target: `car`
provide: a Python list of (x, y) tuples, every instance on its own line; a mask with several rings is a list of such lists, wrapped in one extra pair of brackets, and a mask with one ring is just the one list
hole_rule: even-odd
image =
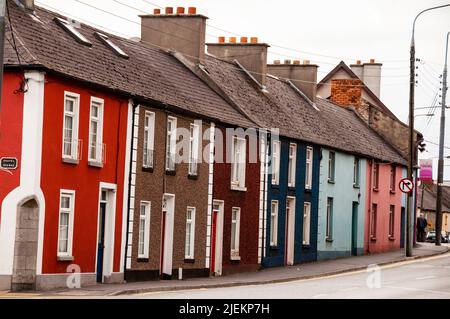
[[(436, 238), (436, 232), (434, 231), (429, 231), (427, 234), (426, 238), (426, 242), (430, 242), (434, 243)], [(444, 243), (448, 243), (449, 241), (449, 235), (444, 231), (442, 231), (441, 234), (441, 242)]]

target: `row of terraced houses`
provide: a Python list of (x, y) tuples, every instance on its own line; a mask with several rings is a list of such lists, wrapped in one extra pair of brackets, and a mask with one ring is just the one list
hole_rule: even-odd
[(68, 276), (75, 272), (80, 274), (82, 284), (109, 283), (216, 276), (327, 259), (397, 250), (404, 245), (406, 200), (415, 200), (398, 191), (398, 183), (406, 174), (407, 128), (380, 100), (380, 78), (382, 65), (373, 60), (348, 66), (342, 62), (319, 83), (317, 76), (318, 66), (306, 61), (267, 62), (268, 45), (255, 38), (220, 38), (217, 43), (205, 43), (206, 18), (193, 8), (166, 8), (141, 17), (141, 39), (128, 39), (116, 36), (35, 5), (32, 1), (7, 0), (10, 22), (6, 30), (5, 65), (0, 128), (0, 158), (17, 158), (18, 167), (0, 171), (0, 290), (47, 289), (65, 286)]

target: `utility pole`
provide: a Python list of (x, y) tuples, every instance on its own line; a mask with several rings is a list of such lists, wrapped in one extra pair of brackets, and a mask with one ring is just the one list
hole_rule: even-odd
[(5, 23), (6, 16), (5, 18), (6, 12), (6, 0), (0, 0), (0, 126), (1, 128), (2, 110), (2, 94), (3, 82), (4, 60), (4, 54), (5, 34), (6, 21)]
[(436, 238), (435, 243), (437, 247), (441, 245), (442, 218), (442, 192), (444, 172), (444, 153), (445, 131), (445, 121), (446, 103), (447, 81), (447, 69), (448, 47), (450, 32), (448, 32), (446, 39), (446, 48), (444, 68), (443, 74), (442, 89), (441, 115), (440, 132), (439, 154), (438, 171), (437, 197), (436, 202), (436, 218), (435, 222)]
[[(408, 159), (408, 179), (413, 180), (413, 176), (415, 163), (416, 151), (417, 147), (414, 134), (414, 120), (415, 86), (415, 59), (416, 61), (415, 52), (415, 27), (418, 17), (424, 13), (432, 10), (446, 7), (450, 7), (450, 4), (443, 5), (429, 8), (418, 13), (415, 18), (413, 23), (411, 44), (410, 49), (410, 84), (409, 107), (409, 128)], [(414, 197), (414, 194), (410, 194), (407, 201), (406, 224), (405, 249), (407, 257), (411, 257), (413, 250), (413, 242), (412, 238), (413, 230), (412, 216), (415, 205), (412, 201)]]

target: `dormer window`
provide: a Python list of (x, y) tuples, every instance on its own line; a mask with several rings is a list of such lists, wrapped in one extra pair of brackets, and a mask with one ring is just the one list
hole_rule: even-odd
[(120, 57), (127, 59), (129, 59), (129, 57), (123, 50), (110, 40), (108, 36), (105, 35), (98, 32), (95, 33), (95, 34), (101, 42), (102, 42), (111, 49), (114, 53)]
[(73, 37), (76, 41), (84, 45), (88, 46), (92, 46), (92, 43), (84, 36), (78, 31), (76, 25), (75, 27), (75, 22), (70, 22), (66, 20), (56, 17), (55, 17), (54, 21)]

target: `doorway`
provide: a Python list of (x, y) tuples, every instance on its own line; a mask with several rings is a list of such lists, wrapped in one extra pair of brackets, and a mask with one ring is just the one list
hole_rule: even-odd
[(294, 265), (294, 260), (295, 238), (295, 198), (291, 197), (288, 197), (287, 202), (286, 213), (285, 246), (285, 265), (291, 266)]
[(161, 244), (160, 267), (160, 274), (163, 279), (171, 279), (172, 275), (173, 247), (174, 225), (175, 203), (175, 195), (169, 194), (165, 194), (163, 197), (163, 202), (161, 216)]
[(400, 240), (400, 248), (405, 248), (405, 236), (406, 214), (405, 209), (403, 206), (401, 209), (401, 223)]
[(213, 209), (211, 219), (211, 251), (210, 270), (213, 275), (217, 276), (221, 276), (222, 272), (222, 263), (223, 241), (223, 229), (224, 203), (219, 201), (214, 201), (213, 205)]
[(357, 256), (358, 254), (358, 219), (359, 203), (357, 202), (353, 202), (352, 209), (352, 237), (351, 248), (351, 252), (353, 256)]
[(104, 255), (105, 243), (105, 220), (106, 216), (107, 198), (107, 192), (104, 190), (102, 190), (101, 195), (99, 214), (99, 228), (98, 232), (97, 251), (97, 282), (102, 284), (103, 280)]
[(12, 291), (36, 290), (37, 255), (38, 243), (39, 213), (39, 208), (35, 199), (30, 199), (18, 207), (15, 237), (15, 243), (13, 269), (11, 288)]

